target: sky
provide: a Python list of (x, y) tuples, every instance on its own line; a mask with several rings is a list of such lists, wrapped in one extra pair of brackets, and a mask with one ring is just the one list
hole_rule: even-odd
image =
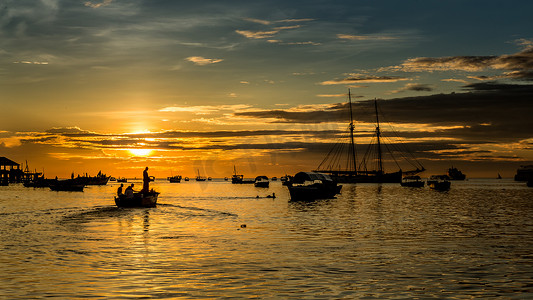
[[(427, 169), (425, 175), (444, 173), (450, 166), (456, 166), (470, 177), (512, 177), (519, 166), (533, 163), (533, 32), (533, 1), (432, 1), (362, 1), (270, 1), (56, 0), (0, 0), (0, 154), (50, 177), (102, 172), (115, 176), (140, 177), (145, 166), (150, 166), (151, 175), (164, 178), (171, 175), (224, 177), (233, 174), (233, 165), (248, 178), (260, 175), (277, 176), (315, 169), (334, 144), (344, 138), (349, 122), (348, 89), (352, 96), (357, 150), (363, 153), (374, 127), (373, 107), (375, 98), (383, 115), (382, 134), (395, 133), (390, 143), (404, 145)], [(397, 167), (386, 162), (393, 172)]]

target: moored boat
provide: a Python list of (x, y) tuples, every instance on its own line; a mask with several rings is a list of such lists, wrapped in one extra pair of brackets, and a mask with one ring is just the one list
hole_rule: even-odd
[(235, 165), (234, 168), (234, 173), (232, 176), (232, 184), (251, 184), (256, 182), (253, 180), (244, 180), (244, 175), (240, 174), (237, 174)]
[(174, 175), (176, 176), (171, 176), (166, 179), (171, 183), (180, 183), (182, 178), (182, 176), (180, 175)]
[(288, 186), (291, 201), (307, 201), (321, 199), (329, 199), (340, 193), (342, 186), (337, 184), (329, 175), (315, 172), (299, 172), (291, 180), (292, 184)]
[(269, 186), (269, 180), (267, 176), (257, 176), (255, 179), (254, 183), (255, 187), (259, 187), (268, 188)]
[[(402, 143), (398, 143), (386, 145), (382, 137), (383, 133), (381, 129), (377, 99), (374, 99), (373, 108), (375, 115), (375, 132), (362, 158), (358, 160), (355, 141), (355, 127), (352, 109), (351, 93), (349, 89), (348, 94), (349, 122), (349, 142), (345, 141), (345, 136), (338, 142), (332, 148), (314, 172), (329, 174), (334, 181), (341, 183), (401, 183), (403, 175), (415, 175), (424, 171), (424, 166), (414, 158), (412, 154), (401, 152), (409, 152)], [(385, 164), (388, 161), (394, 162), (397, 167), (397, 171), (390, 170), (386, 171)], [(412, 170), (404, 171), (400, 165), (400, 161), (402, 161), (402, 165)], [(401, 160), (397, 156), (401, 154)]]
[(416, 175), (412, 176), (406, 176), (402, 178), (401, 186), (408, 187), (424, 187), (425, 183), (425, 182), (421, 180), (420, 176)]
[(466, 175), (456, 168), (452, 166), (452, 167), (448, 169), (447, 174), (449, 176), (450, 180), (465, 180), (466, 176)]
[(523, 165), (518, 168), (515, 177), (514, 175), (514, 180), (517, 181), (528, 181), (528, 180), (533, 178), (533, 165)]
[(55, 180), (55, 182), (50, 183), (49, 188), (53, 191), (83, 191), (83, 190), (85, 186), (84, 184), (75, 179), (68, 179), (66, 180)]
[(157, 198), (160, 193), (152, 190), (149, 192), (144, 193), (142, 192), (137, 192), (133, 193), (133, 197), (128, 198), (124, 193), (120, 195), (115, 197), (115, 204), (119, 207), (155, 207), (157, 203)]
[(444, 191), (445, 190), (449, 190), (451, 186), (451, 184), (449, 180), (449, 176), (445, 175), (433, 175), (428, 179), (427, 183), (430, 188), (436, 190)]
[(196, 178), (194, 179), (197, 181), (205, 181), (208, 179), (204, 176), (200, 176), (200, 173), (198, 169), (198, 174)]

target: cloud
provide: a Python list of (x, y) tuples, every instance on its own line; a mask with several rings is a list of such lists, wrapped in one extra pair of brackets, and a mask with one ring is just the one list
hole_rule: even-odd
[[(461, 140), (482, 140), (487, 142), (504, 141), (518, 141), (531, 138), (531, 123), (530, 113), (533, 109), (533, 103), (530, 98), (533, 93), (533, 85), (516, 85), (484, 82), (466, 85), (467, 93), (438, 94), (425, 96), (397, 98), (379, 101), (380, 110), (384, 112), (383, 120), (396, 124), (418, 124), (427, 128), (446, 126), (451, 128), (434, 130), (438, 135)], [(285, 109), (263, 110), (236, 112), (235, 116), (252, 118), (265, 119), (273, 123), (290, 123), (315, 124), (331, 122), (347, 122), (348, 110), (347, 103), (336, 103), (325, 107), (309, 108), (305, 110)], [(359, 101), (352, 104), (355, 118), (358, 122), (373, 122), (373, 100)]]
[(337, 38), (341, 39), (352, 40), (360, 40), (358, 41), (365, 40), (393, 40), (397, 39), (396, 37), (379, 35), (357, 35), (341, 34), (337, 34)]
[(434, 89), (430, 86), (432, 85), (424, 84), (412, 83), (408, 83), (403, 87), (397, 90), (392, 91), (392, 93), (398, 93), (406, 91), (410, 91), (425, 92), (431, 91)]
[(409, 79), (405, 77), (395, 76), (370, 76), (357, 74), (353, 74), (349, 77), (345, 78), (326, 81), (319, 83), (322, 85), (333, 85), (344, 84), (365, 83), (378, 83), (395, 82), (409, 80)]
[(430, 72), (437, 71), (458, 71), (477, 72), (491, 69), (498, 70), (507, 70), (512, 72), (506, 74), (510, 77), (519, 78), (526, 78), (531, 79), (533, 67), (533, 47), (527, 47), (527, 48), (515, 54), (496, 56), (458, 56), (431, 58), (432, 57), (420, 57), (407, 60), (399, 66), (392, 68), (407, 72), (413, 72), (426, 71)]
[(259, 31), (240, 30), (236, 30), (234, 31), (250, 39), (264, 39), (272, 37), (280, 31), (280, 30)]
[(104, 1), (97, 3), (93, 3), (93, 1), (87, 1), (83, 4), (88, 7), (97, 8), (109, 5), (114, 0), (104, 0)]
[(245, 110), (251, 108), (251, 105), (243, 104), (237, 104), (233, 105), (227, 105), (205, 106), (171, 106), (163, 108), (158, 111), (163, 112), (190, 112), (199, 115), (203, 115), (223, 111), (240, 111)]
[(185, 60), (195, 63), (195, 64), (203, 66), (206, 65), (218, 63), (223, 61), (223, 59), (214, 59), (206, 58), (199, 56), (190, 56), (192, 57), (187, 57)]

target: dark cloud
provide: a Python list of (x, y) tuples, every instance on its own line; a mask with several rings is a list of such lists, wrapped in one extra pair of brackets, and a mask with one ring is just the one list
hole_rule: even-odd
[[(420, 124), (432, 126), (461, 126), (455, 129), (436, 131), (443, 136), (460, 139), (477, 138), (491, 141), (530, 139), (533, 122), (530, 116), (533, 106), (531, 99), (533, 92), (533, 85), (517, 85), (494, 83), (476, 83), (464, 87), (472, 92), (464, 93), (440, 94), (425, 96), (399, 98), (378, 101), (380, 109), (383, 113), (385, 120), (391, 123), (405, 123)], [(274, 122), (301, 123), (347, 122), (349, 116), (347, 103), (339, 103), (327, 110), (304, 111), (270, 110), (235, 113), (239, 116), (274, 119)], [(374, 100), (358, 101), (353, 104), (354, 117), (357, 121), (374, 122)]]

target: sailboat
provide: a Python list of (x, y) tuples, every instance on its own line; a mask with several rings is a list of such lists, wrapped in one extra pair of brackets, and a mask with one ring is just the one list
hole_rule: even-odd
[(256, 181), (252, 180), (244, 180), (244, 175), (240, 174), (237, 174), (236, 168), (234, 164), (234, 173), (232, 176), (232, 184), (252, 184)]
[[(426, 169), (411, 155), (410, 159), (398, 149), (398, 145), (388, 145), (383, 143), (379, 117), (377, 99), (374, 100), (375, 119), (376, 123), (375, 131), (371, 142), (362, 158), (358, 163), (356, 149), (354, 141), (354, 130), (355, 132), (350, 88), (348, 91), (348, 97), (350, 117), (349, 130), (349, 142), (346, 150), (346, 141), (338, 142), (329, 152), (314, 172), (329, 174), (333, 180), (343, 183), (401, 183), (403, 176), (411, 176), (424, 171)], [(383, 148), (387, 149), (394, 162), (395, 162), (399, 170), (391, 172), (386, 172), (384, 165), (386, 161), (384, 158)], [(403, 171), (399, 165), (397, 160), (390, 149), (394, 147), (395, 151), (403, 156), (403, 160), (410, 164), (415, 169), (408, 171)]]
[(196, 178), (196, 181), (205, 181), (208, 179), (204, 176), (200, 176), (200, 173), (198, 168), (197, 172), (198, 174)]

